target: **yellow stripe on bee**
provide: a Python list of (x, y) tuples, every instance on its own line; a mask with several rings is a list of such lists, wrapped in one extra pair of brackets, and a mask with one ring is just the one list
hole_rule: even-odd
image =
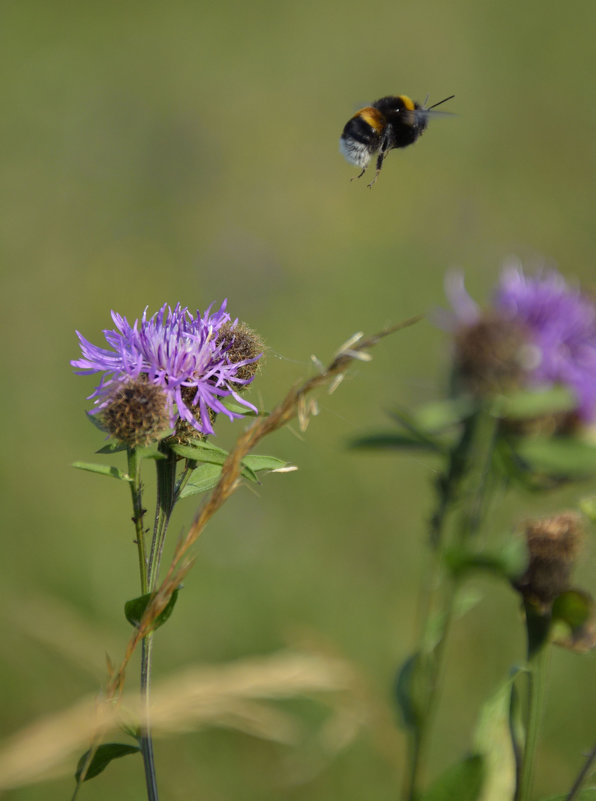
[(405, 95), (399, 95), (398, 97), (401, 99), (404, 104), (405, 109), (413, 111), (415, 110), (415, 104), (413, 100), (409, 97)]
[(379, 110), (373, 107), (365, 107), (356, 113), (353, 118), (359, 117), (378, 133), (382, 133), (385, 126), (385, 117)]

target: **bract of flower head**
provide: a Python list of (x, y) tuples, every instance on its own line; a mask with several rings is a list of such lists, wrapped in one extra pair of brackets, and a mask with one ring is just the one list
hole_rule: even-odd
[(543, 271), (531, 276), (526, 275), (518, 264), (510, 264), (504, 268), (489, 311), (481, 311), (465, 290), (461, 276), (449, 276), (445, 289), (454, 311), (448, 326), (457, 333), (488, 317), (516, 327), (525, 341), (520, 343), (520, 357), (526, 385), (536, 386), (564, 385), (573, 392), (578, 402), (577, 414), (585, 422), (596, 420), (596, 304), (577, 288), (570, 287), (559, 273), (553, 270)]
[(103, 332), (110, 349), (95, 346), (77, 331), (83, 358), (71, 361), (79, 374), (103, 373), (99, 384), (90, 396), (99, 412), (109, 403), (116, 387), (144, 375), (147, 381), (162, 388), (165, 393), (170, 425), (174, 426), (178, 419), (185, 421), (202, 434), (213, 434), (210, 413), (222, 413), (231, 419), (243, 416), (226, 408), (222, 401), (228, 396), (255, 412), (256, 408), (237, 393), (253, 379), (242, 377), (241, 369), (247, 364), (258, 360), (261, 354), (249, 359), (233, 362), (226, 356), (230, 346), (228, 340), (218, 340), (218, 333), (224, 325), (233, 330), (238, 320), (232, 322), (224, 301), (219, 310), (211, 313), (212, 305), (201, 315), (199, 311), (194, 314), (178, 303), (173, 310), (166, 304), (151, 317), (147, 317), (147, 311), (131, 325), (126, 318), (113, 311), (111, 315), (116, 328)]

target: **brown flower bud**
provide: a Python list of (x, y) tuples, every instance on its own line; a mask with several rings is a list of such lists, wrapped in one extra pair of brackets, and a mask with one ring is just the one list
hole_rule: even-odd
[[(233, 365), (246, 360), (254, 360), (249, 363), (241, 366), (237, 372), (236, 376), (244, 381), (249, 381), (253, 379), (260, 366), (261, 360), (254, 361), (265, 351), (264, 343), (257, 334), (244, 323), (239, 322), (234, 325), (230, 323), (223, 324), (218, 333), (217, 343), (224, 346), (226, 356)], [(236, 391), (240, 392), (248, 385), (235, 383), (234, 387)]]
[(143, 377), (119, 385), (114, 391), (109, 402), (103, 410), (101, 416), (102, 423), (111, 436), (130, 447), (145, 446), (157, 440), (169, 426), (166, 395), (160, 387), (149, 382)]
[(523, 378), (529, 356), (530, 347), (525, 329), (516, 322), (494, 315), (484, 317), (473, 324), (462, 328), (456, 333), (455, 369), (457, 378), (465, 389), (477, 395), (487, 395), (514, 390), (523, 384)]
[(570, 577), (581, 544), (583, 532), (582, 520), (579, 514), (569, 511), (550, 517), (540, 518), (528, 521), (525, 525), (525, 533), (529, 556), (528, 566), (523, 576), (515, 584), (517, 590), (528, 600), (535, 603), (545, 611), (549, 609), (556, 598), (570, 588)]

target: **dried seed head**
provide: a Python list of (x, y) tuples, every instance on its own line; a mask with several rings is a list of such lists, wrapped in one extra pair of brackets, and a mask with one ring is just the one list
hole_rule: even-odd
[(456, 376), (465, 389), (476, 395), (489, 395), (513, 390), (522, 386), (530, 352), (530, 347), (525, 329), (511, 320), (495, 315), (480, 318), (477, 322), (459, 329), (455, 337), (455, 368)]
[(557, 597), (570, 588), (570, 577), (581, 544), (583, 532), (582, 518), (577, 513), (569, 511), (550, 517), (529, 520), (525, 525), (525, 533), (529, 556), (529, 563), (525, 573), (515, 586), (525, 598), (536, 603), (545, 610), (551, 607), (553, 602)]
[(160, 387), (147, 381), (145, 376), (135, 379), (117, 386), (103, 410), (101, 417), (104, 426), (111, 436), (130, 447), (145, 446), (157, 440), (169, 428), (169, 418), (166, 395)]
[[(182, 445), (191, 444), (197, 441), (203, 441), (207, 439), (207, 435), (201, 432), (206, 429), (199, 405), (194, 403), (196, 395), (196, 391), (194, 387), (181, 387), (181, 394), (185, 405), (196, 422), (192, 423), (179, 418), (176, 422), (175, 428), (172, 437), (172, 441)], [(210, 407), (206, 407), (205, 411), (208, 416), (208, 420), (209, 424), (208, 429), (213, 430), (213, 426), (218, 415)]]
[(242, 391), (247, 384), (252, 381), (260, 366), (260, 357), (265, 349), (264, 343), (256, 333), (244, 323), (240, 322), (234, 324), (229, 322), (222, 326), (218, 333), (216, 343), (223, 346), (226, 356), (231, 364), (239, 365), (235, 376), (246, 383), (242, 386), (235, 387), (236, 391)]

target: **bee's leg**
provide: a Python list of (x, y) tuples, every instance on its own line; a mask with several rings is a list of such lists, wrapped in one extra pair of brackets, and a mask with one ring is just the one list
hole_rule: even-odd
[(384, 159), (388, 152), (388, 144), (389, 140), (384, 137), (381, 143), (381, 145), (377, 159), (376, 166), (376, 171), (375, 175), (373, 179), (368, 185), (369, 188), (372, 188), (378, 178), (380, 172), (383, 164)]
[(366, 164), (358, 175), (354, 176), (350, 179), (351, 181), (356, 180), (362, 177), (364, 174), (367, 168), (368, 164)]

